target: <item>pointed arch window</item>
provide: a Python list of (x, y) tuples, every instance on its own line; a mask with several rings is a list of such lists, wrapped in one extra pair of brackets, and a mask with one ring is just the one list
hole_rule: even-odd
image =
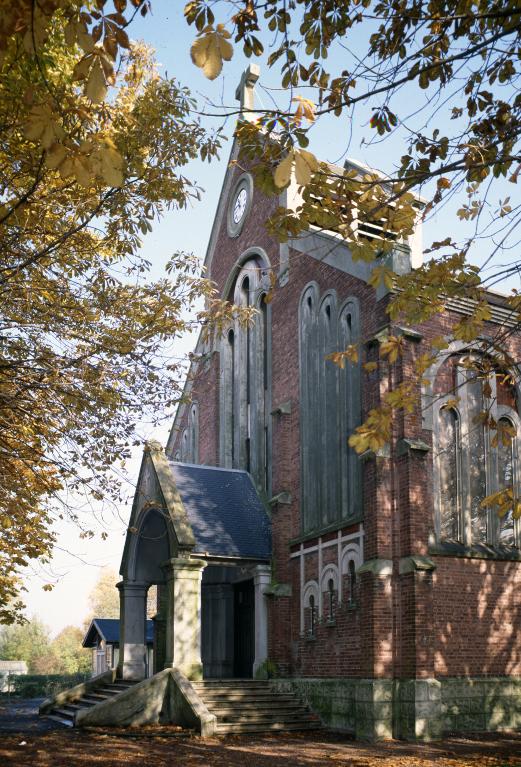
[(439, 413), (439, 447), (438, 451), (440, 492), (440, 537), (447, 540), (459, 540), (460, 536), (459, 520), (460, 516), (459, 504), (460, 490), (460, 473), (459, 460), (461, 448), (460, 439), (460, 423), (457, 411), (453, 408), (443, 407)]
[(328, 621), (332, 623), (335, 619), (335, 586), (333, 578), (328, 578), (328, 590), (327, 594), (328, 598)]
[[(484, 498), (504, 488), (512, 488), (514, 498), (519, 496), (521, 491), (518, 464), (518, 436), (521, 432), (516, 391), (508, 374), (488, 369), (484, 374), (469, 367), (468, 356), (449, 359), (445, 365), (453, 369), (451, 392), (440, 398), (434, 409), (435, 480), (436, 524), (437, 537), (441, 541), (454, 541), (469, 546), (478, 544), (520, 546), (519, 526), (510, 510), (499, 520), (496, 507), (485, 507), (482, 502)], [(442, 369), (441, 374), (448, 380), (447, 372)], [(497, 423), (497, 435), (494, 427)]]
[(348, 600), (351, 605), (355, 603), (356, 575), (356, 567), (355, 563), (353, 559), (349, 560), (348, 568), (349, 590), (349, 598)]
[(236, 322), (223, 339), (221, 351), (220, 446), (221, 462), (225, 467), (245, 469), (250, 472), (258, 488), (269, 494), (270, 476), (270, 426), (268, 417), (270, 397), (270, 359), (269, 308), (264, 299), (268, 285), (266, 269), (260, 256), (255, 256), (245, 261), (235, 279), (228, 297), (236, 305), (254, 307), (257, 311), (251, 323), (246, 325)]
[(326, 357), (333, 352), (345, 349), (359, 339), (359, 308), (356, 298), (350, 298), (339, 305), (334, 290), (321, 297), (317, 284), (312, 283), (305, 288), (301, 298), (299, 312), (300, 386), (301, 480), (301, 513), (302, 531), (306, 533), (331, 527), (345, 520), (354, 518), (361, 513), (361, 487), (360, 462), (347, 440), (361, 420), (360, 373), (359, 364), (346, 363), (343, 371)]
[(180, 450), (176, 450), (175, 459), (186, 463), (199, 463), (199, 408), (197, 403), (193, 402), (189, 407), (188, 416), (188, 423), (182, 434)]
[(316, 628), (316, 611), (315, 598), (312, 593), (309, 597), (309, 601), (308, 605), (309, 609), (309, 615), (308, 632), (310, 636), (314, 636)]

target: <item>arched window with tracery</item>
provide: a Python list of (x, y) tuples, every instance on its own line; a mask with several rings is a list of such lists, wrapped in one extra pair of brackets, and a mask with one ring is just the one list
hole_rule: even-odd
[(517, 441), (520, 421), (518, 413), (517, 391), (511, 374), (495, 368), (493, 360), (467, 353), (449, 356), (439, 368), (437, 378), (439, 391), (434, 406), (434, 436), (436, 527), (438, 539), (442, 541), (456, 541), (468, 546), (478, 544), (519, 546), (519, 533), (511, 509), (500, 520), (495, 506), (486, 506), (483, 502), (485, 498), (503, 489), (510, 489), (513, 499), (519, 495), (519, 473), (517, 467)]
[(350, 298), (339, 305), (335, 291), (329, 291), (321, 297), (318, 286), (311, 282), (302, 293), (299, 309), (301, 473), (301, 523), (303, 533), (316, 531), (347, 519), (352, 519), (361, 513), (360, 462), (347, 440), (361, 421), (360, 372), (358, 363), (347, 362), (342, 369), (327, 358), (331, 353), (345, 349), (359, 340), (359, 306), (356, 298)]
[(225, 467), (245, 469), (251, 473), (258, 488), (269, 494), (270, 472), (270, 436), (268, 415), (270, 398), (270, 366), (269, 309), (265, 299), (268, 283), (266, 266), (260, 256), (253, 256), (244, 262), (237, 274), (227, 297), (237, 306), (252, 307), (257, 310), (251, 323), (242, 324), (237, 320), (224, 337), (221, 350), (221, 403), (220, 426), (221, 462)]

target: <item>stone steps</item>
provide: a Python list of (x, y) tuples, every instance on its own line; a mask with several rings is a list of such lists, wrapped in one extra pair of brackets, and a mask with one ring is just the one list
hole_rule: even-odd
[(291, 692), (279, 693), (273, 690), (268, 681), (238, 680), (211, 680), (192, 683), (208, 710), (217, 717), (216, 734), (317, 729), (321, 727), (320, 720)]
[(246, 723), (218, 723), (216, 727), (216, 734), (233, 734), (255, 732), (284, 731), (292, 731), (315, 730), (320, 728), (321, 724), (315, 721), (305, 722), (301, 720), (293, 722), (289, 721), (279, 722), (269, 724), (265, 723), (256, 724), (248, 722)]
[[(270, 703), (258, 703), (254, 701), (249, 701), (245, 703), (241, 703), (240, 710), (247, 714), (251, 712), (272, 712), (276, 711), (278, 713), (306, 709), (299, 701), (291, 701), (283, 704), (278, 700), (276, 704)], [(212, 704), (212, 711), (220, 716), (229, 713), (233, 713), (239, 708), (227, 702), (221, 702), (218, 704)]]
[(109, 685), (107, 684), (86, 693), (79, 699), (53, 707), (45, 716), (53, 720), (70, 727), (74, 726), (77, 712), (84, 709), (90, 708), (100, 703), (113, 698), (130, 688), (135, 682), (126, 682), (118, 681)]
[[(250, 693), (252, 694), (244, 694), (236, 691), (228, 693), (214, 694), (207, 695), (198, 691), (201, 696), (205, 700), (216, 704), (233, 702), (240, 703), (246, 703), (250, 702), (270, 704), (273, 700), (273, 694), (266, 693), (262, 694)], [(286, 694), (276, 698), (281, 703), (290, 703), (296, 699), (289, 694)]]

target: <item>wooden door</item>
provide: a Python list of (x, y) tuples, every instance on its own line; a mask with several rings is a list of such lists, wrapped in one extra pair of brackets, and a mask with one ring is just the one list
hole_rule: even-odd
[(234, 585), (234, 676), (238, 678), (251, 678), (253, 674), (255, 630), (254, 607), (254, 593), (253, 580), (247, 580)]

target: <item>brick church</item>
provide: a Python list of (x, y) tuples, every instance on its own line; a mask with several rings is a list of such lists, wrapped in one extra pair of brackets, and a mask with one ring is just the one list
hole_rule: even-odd
[[(469, 374), (465, 363), (477, 348), (454, 341), (426, 374), (418, 411), (396, 416), (391, 443), (383, 451), (356, 455), (347, 438), (388, 388), (408, 375), (412, 363), (433, 336), (450, 336), (453, 324), (469, 311), (469, 302), (449, 300), (442, 315), (416, 327), (396, 327), (386, 313), (390, 292), (369, 287), (370, 265), (353, 261), (348, 246), (334, 233), (311, 228), (304, 236), (281, 245), (266, 233), (265, 222), (278, 205), (295, 206), (299, 193), (295, 184), (274, 199), (257, 192), (234, 144), (206, 253), (205, 270), (223, 298), (258, 309), (251, 326), (234, 324), (211, 342), (200, 341), (166, 448), (151, 442), (145, 451), (122, 563), (120, 672), (124, 679), (142, 678), (169, 666), (179, 669), (187, 679), (269, 678), (274, 689), (296, 692), (326, 725), (366, 738), (438, 739), (443, 733), (511, 729), (521, 725), (521, 527), (509, 512), (501, 519), (480, 500), (497, 489), (520, 485), (520, 370), (495, 367), (486, 382)], [(515, 323), (500, 295), (490, 292), (486, 338), (506, 340), (491, 345), (491, 359), (505, 351), (518, 360), (521, 340), (510, 332)], [(160, 586), (153, 669), (145, 669), (141, 614), (149, 585)], [(402, 274), (423, 263), (420, 224), (412, 238), (395, 244), (390, 266)], [(509, 428), (510, 439), (497, 445), (475, 416), (485, 407)], [(392, 367), (379, 357), (379, 345), (390, 333), (403, 336), (405, 353)], [(362, 340), (362, 361), (337, 368), (325, 356)], [(244, 77), (240, 96), (245, 114), (252, 104), (256, 71), (252, 66)], [(361, 220), (359, 236), (379, 236), (372, 225)], [(278, 278), (271, 302), (264, 301), (272, 272)], [(370, 373), (361, 364), (369, 360), (377, 363)], [(348, 160), (347, 167), (364, 172), (363, 166)]]

